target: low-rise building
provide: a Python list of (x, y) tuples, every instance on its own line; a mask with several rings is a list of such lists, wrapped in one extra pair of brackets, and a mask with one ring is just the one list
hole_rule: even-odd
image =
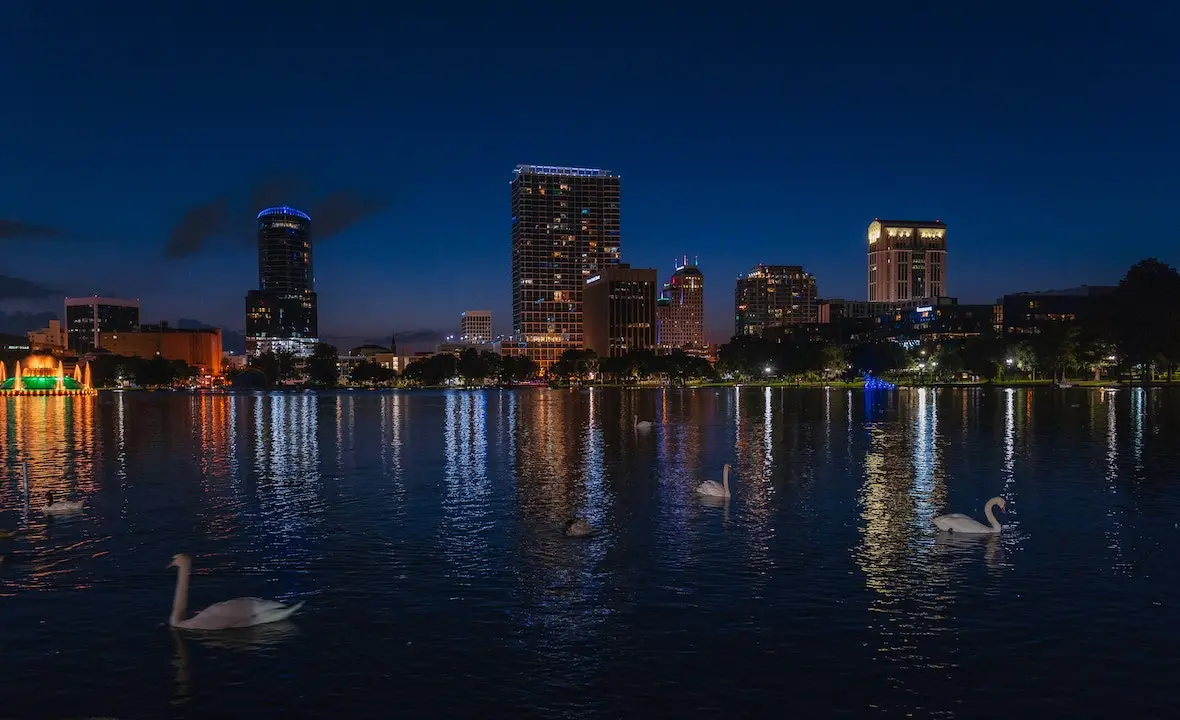
[(98, 341), (100, 347), (116, 355), (149, 359), (159, 356), (169, 360), (180, 360), (196, 368), (201, 375), (217, 376), (222, 373), (223, 350), (221, 330), (217, 328), (189, 329), (169, 328), (166, 322), (158, 325), (141, 325), (137, 331), (99, 332)]
[(29, 348), (34, 352), (51, 352), (56, 353), (66, 351), (68, 339), (66, 330), (58, 320), (54, 319), (49, 321), (47, 328), (28, 332)]

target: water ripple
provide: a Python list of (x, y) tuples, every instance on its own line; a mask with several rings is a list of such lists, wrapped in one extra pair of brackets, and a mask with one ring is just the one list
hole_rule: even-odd
[[(753, 388), (555, 391), (551, 390), (212, 394), (118, 393), (91, 398), (26, 398), (0, 400), (0, 529), (23, 529), (23, 537), (0, 541), (0, 612), (5, 628), (0, 705), (17, 716), (206, 717), (230, 707), (249, 715), (477, 715), (481, 717), (765, 716), (784, 697), (815, 715), (865, 713), (890, 717), (972, 717), (997, 704), (1058, 715), (1160, 717), (1179, 700), (1167, 666), (1177, 611), (1180, 493), (1175, 482), (1180, 401), (1171, 391), (921, 389), (884, 393)], [(193, 555), (192, 607), (247, 594), (308, 603), (292, 621), (230, 634), (175, 633), (165, 626), (175, 577), (165, 565), (179, 550)], [(948, 511), (982, 517), (983, 502), (998, 494), (1009, 500), (1003, 535), (974, 538), (936, 533), (930, 519)], [(85, 500), (81, 514), (49, 523), (40, 509), (47, 491)], [(692, 488), (732, 464), (730, 500), (700, 498)], [(566, 538), (562, 523), (573, 516), (588, 519), (598, 531), (592, 538)], [(652, 431), (636, 432), (631, 417), (655, 420)], [(29, 503), (21, 479), (22, 462), (29, 468)]]

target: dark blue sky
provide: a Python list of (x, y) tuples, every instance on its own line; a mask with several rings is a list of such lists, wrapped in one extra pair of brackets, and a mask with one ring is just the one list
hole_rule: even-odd
[[(63, 291), (27, 301), (10, 296), (39, 294), (9, 282), (0, 310), (60, 308), (60, 295), (99, 292), (141, 297), (145, 320), (193, 318), (241, 330), (245, 292), (257, 282), (251, 206), (283, 198), (344, 229), (315, 247), (321, 334), (341, 342), (419, 330), (454, 331), (461, 309), (490, 308), (498, 333), (510, 330), (508, 181), (517, 162), (607, 167), (623, 175), (623, 260), (668, 273), (677, 254), (698, 255), (705, 275), (710, 336), (722, 340), (732, 332), (732, 291), (735, 274), (757, 262), (801, 264), (818, 277), (821, 297), (864, 296), (864, 230), (873, 217), (940, 218), (949, 224), (949, 293), (966, 302), (990, 301), (1004, 292), (1114, 282), (1144, 255), (1179, 262), (1175, 229), (1179, 56), (1169, 35), (1180, 20), (1175, 4), (1130, 3), (1072, 16), (1064, 4), (985, 4), (977, 15), (939, 3), (919, 3), (902, 12), (882, 3), (804, 10), (723, 11), (725, 4), (577, 4), (584, 13), (563, 10), (563, 4), (451, 4), (433, 14), (406, 14), (380, 4), (291, 2), (131, 3), (114, 13), (98, 3), (7, 3), (0, 13), (0, 64), (6, 69), (0, 123), (0, 221), (1, 273)], [(22, 223), (63, 230), (73, 237), (18, 237)]]

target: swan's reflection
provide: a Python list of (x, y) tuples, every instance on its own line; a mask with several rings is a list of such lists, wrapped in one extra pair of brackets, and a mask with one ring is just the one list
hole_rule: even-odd
[(971, 565), (979, 561), (982, 549), (982, 557), (987, 568), (994, 573), (1002, 571), (1005, 566), (1006, 553), (1000, 535), (977, 535), (937, 532), (934, 536), (934, 553), (943, 564), (952, 566)]
[(193, 643), (207, 648), (242, 653), (270, 654), (282, 644), (299, 636), (298, 626), (290, 620), (284, 621), (251, 627), (217, 631), (197, 631), (169, 628), (174, 652), (172, 664), (176, 672), (174, 696), (171, 704), (180, 705), (190, 701), (194, 694), (194, 679), (192, 654), (189, 645)]

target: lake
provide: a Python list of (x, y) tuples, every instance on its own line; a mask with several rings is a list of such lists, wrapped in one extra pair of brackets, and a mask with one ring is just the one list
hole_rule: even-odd
[[(1180, 583), (1180, 397), (1165, 389), (915, 389), (884, 392), (747, 388), (684, 390), (515, 390), (238, 394), (104, 393), (95, 398), (0, 399), (0, 528), (29, 527), (27, 536), (0, 545), (14, 559), (0, 569), (0, 716), (33, 717), (439, 717), (532, 718), (868, 716), (969, 717), (1033, 710), (1055, 717), (1163, 717), (1180, 702), (1173, 671)], [(244, 595), (307, 603), (291, 621), (235, 633), (183, 634), (166, 626), (177, 572), (166, 568), (177, 551), (194, 556), (190, 610)], [(983, 503), (998, 494), (1009, 501), (999, 538), (936, 538), (930, 518), (946, 511), (983, 519)], [(48, 523), (42, 509), (46, 491), (86, 500), (82, 514)], [(731, 501), (700, 500), (692, 490), (701, 479), (720, 479), (723, 463), (733, 464)], [(563, 521), (583, 516), (600, 530), (591, 538), (565, 538)], [(23, 510), (20, 462), (28, 461), (32, 502)], [(635, 431), (632, 417), (656, 421), (652, 431)]]

